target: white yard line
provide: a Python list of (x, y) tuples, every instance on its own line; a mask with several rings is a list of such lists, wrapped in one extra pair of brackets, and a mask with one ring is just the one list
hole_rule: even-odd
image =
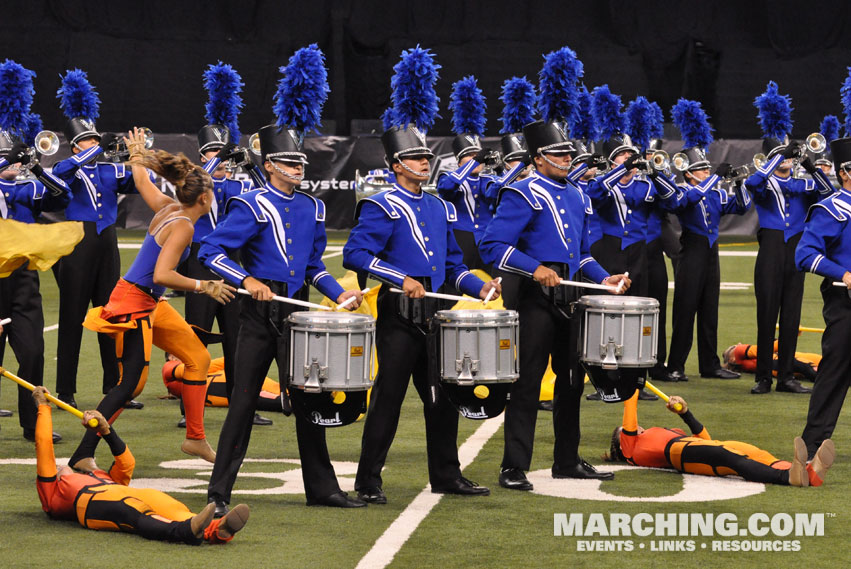
[[(428, 485), (415, 498), (378, 539), (371, 549), (360, 561), (355, 569), (382, 569), (388, 565), (420, 524), (440, 501), (442, 494), (431, 494), (431, 489)], [(462, 470), (471, 464), (488, 440), (493, 436), (504, 422), (504, 412), (499, 417), (485, 421), (464, 443), (458, 450), (460, 464)]]

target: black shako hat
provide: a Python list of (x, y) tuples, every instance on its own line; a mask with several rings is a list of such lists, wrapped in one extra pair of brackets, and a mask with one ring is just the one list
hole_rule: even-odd
[(101, 135), (96, 129), (95, 121), (81, 117), (77, 117), (69, 120), (66, 124), (64, 131), (66, 139), (72, 146), (81, 140), (91, 137), (95, 137), (100, 141)]
[(219, 124), (204, 125), (199, 131), (197, 137), (198, 138), (199, 152), (203, 154), (208, 151), (215, 150), (219, 150), (231, 141), (230, 132), (226, 126)]
[(466, 133), (455, 136), (452, 142), (452, 149), (457, 161), (465, 156), (476, 153), (482, 149), (480, 138), (478, 135)]
[(633, 143), (629, 135), (620, 133), (618, 133), (613, 135), (602, 143), (602, 153), (611, 163), (617, 155), (625, 151), (631, 151), (635, 153), (639, 152), (638, 148)]
[(522, 159), (523, 155), (527, 153), (527, 150), (524, 136), (520, 133), (509, 134), (503, 135), (500, 142), (503, 159), (506, 162), (514, 161)]
[(845, 169), (851, 169), (851, 137), (842, 138), (836, 139), (830, 142), (830, 151), (833, 156), (836, 170)]
[(262, 161), (275, 160), (308, 164), (306, 155), (303, 151), (304, 134), (294, 129), (286, 129), (273, 124), (262, 127), (258, 132)]
[(770, 137), (763, 139), (762, 150), (766, 157), (766, 161), (770, 159), (779, 152), (783, 151), (790, 143), (788, 136), (781, 139)]
[(388, 165), (392, 164), (403, 158), (418, 156), (426, 156), (430, 159), (434, 158), (434, 154), (427, 145), (425, 133), (421, 131), (416, 127), (412, 125), (404, 127), (392, 127), (388, 129), (382, 134), (381, 139), (385, 152), (385, 159)]
[(560, 122), (539, 120), (528, 124), (523, 127), (523, 132), (528, 149), (531, 157), (546, 153), (555, 154), (571, 153), (575, 152), (574, 146), (568, 135), (568, 128), (566, 123)]
[(695, 147), (682, 149), (682, 151), (687, 157), (690, 165), (685, 169), (689, 172), (702, 169), (710, 168), (711, 164), (706, 155), (706, 152), (703, 148)]

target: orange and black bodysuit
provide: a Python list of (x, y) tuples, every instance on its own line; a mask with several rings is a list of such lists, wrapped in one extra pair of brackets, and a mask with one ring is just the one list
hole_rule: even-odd
[(749, 481), (788, 485), (790, 462), (779, 460), (769, 453), (750, 444), (737, 441), (714, 441), (700, 422), (688, 411), (680, 416), (692, 432), (689, 436), (681, 429), (671, 429), (659, 427), (652, 427), (639, 432), (637, 413), (637, 392), (632, 398), (624, 402), (623, 424), (620, 439), (621, 451), (628, 462), (637, 466), (663, 468), (672, 468), (685, 473), (715, 476), (737, 475)]
[[(109, 471), (97, 470), (92, 473), (69, 473), (59, 476), (56, 468), (52, 437), (52, 418), (50, 405), (39, 405), (36, 425), (37, 487), (43, 510), (56, 519), (76, 519), (84, 528), (135, 533), (148, 539), (195, 544), (200, 544), (204, 539), (195, 537), (190, 527), (190, 519), (194, 514), (181, 502), (158, 490), (128, 486), (135, 466), (134, 456), (114, 430), (104, 437), (114, 457), (114, 462)], [(219, 520), (215, 520), (205, 531), (205, 539), (214, 542)]]

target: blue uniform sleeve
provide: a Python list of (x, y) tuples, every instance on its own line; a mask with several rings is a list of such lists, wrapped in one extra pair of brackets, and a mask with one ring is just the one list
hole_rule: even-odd
[(587, 163), (582, 163), (571, 171), (567, 176), (567, 179), (571, 184), (576, 185), (581, 178), (587, 171), (589, 167)]
[(757, 168), (756, 172), (750, 176), (745, 181), (745, 188), (755, 194), (759, 194), (765, 191), (768, 178), (784, 159), (782, 155), (778, 153), (770, 159), (766, 165), (762, 168)]
[(39, 181), (49, 192), (49, 196), (53, 198), (57, 203), (61, 203), (61, 205), (52, 209), (47, 209), (47, 204), (45, 204), (45, 211), (56, 211), (60, 209), (64, 209), (70, 201), (70, 187), (62, 180), (55, 176), (50, 172), (46, 170), (38, 164), (31, 167), (31, 171)]
[(202, 240), (198, 255), (200, 260), (210, 269), (235, 286), (240, 286), (245, 278), (251, 276), (243, 268), (228, 257), (228, 251), (239, 249), (259, 232), (259, 223), (248, 205), (239, 200), (232, 199), (228, 202), (226, 218), (209, 234)]
[(480, 254), (485, 262), (501, 270), (531, 276), (541, 263), (537, 260), (515, 248), (523, 231), (534, 216), (530, 205), (517, 190), (510, 187), (502, 188), (495, 216), (488, 225), (479, 245)]
[(93, 160), (104, 151), (100, 146), (95, 146), (86, 150), (73, 155), (65, 160), (56, 163), (52, 169), (52, 173), (57, 177), (69, 183), (73, 180), (78, 169), (82, 166)]
[(342, 287), (327, 270), (321, 258), (325, 251), (327, 243), (327, 237), (324, 222), (316, 220), (315, 225), (313, 247), (310, 258), (308, 261), (305, 274), (309, 278), (312, 285), (330, 299), (336, 302), (339, 297), (344, 291)]
[(826, 174), (818, 167), (812, 175), (814, 182), (819, 193), (822, 197), (826, 197), (832, 194), (836, 191)]
[(625, 166), (621, 164), (602, 176), (599, 176), (589, 181), (585, 194), (591, 198), (593, 206), (599, 208), (608, 204), (614, 200), (612, 190), (619, 180), (623, 177), (626, 172)]
[(796, 249), (795, 256), (796, 265), (799, 270), (810, 272), (839, 281), (849, 269), (842, 266), (828, 258), (826, 254), (829, 246), (838, 239), (844, 228), (845, 222), (838, 221), (821, 205), (816, 204), (810, 209), (809, 219)]
[[(137, 193), (134, 179), (130, 168), (124, 166), (124, 173), (123, 177), (119, 177), (116, 175), (116, 190), (118, 193), (127, 194)], [(149, 180), (154, 184), (156, 179), (152, 170), (147, 170)], [(118, 169), (116, 167), (116, 174)]]
[(736, 183), (733, 188), (735, 197), (735, 200), (730, 200), (722, 207), (722, 214), (736, 214), (740, 215), (746, 213), (751, 206), (751, 198), (748, 192), (745, 191), (741, 183)]
[(258, 189), (263, 187), (266, 185), (267, 181), (264, 174), (262, 170), (251, 161), (250, 163), (244, 166), (244, 168), (251, 179), (252, 183), (254, 189)]
[(397, 267), (378, 258), (377, 254), (383, 251), (393, 231), (393, 222), (379, 205), (367, 200), (361, 203), (358, 222), (351, 232), (343, 251), (343, 266), (348, 269), (368, 272), (383, 280), (401, 286), (407, 274)]
[(9, 166), (9, 162), (4, 158), (6, 157), (0, 157), (0, 170), (1, 170)]
[(216, 156), (214, 156), (204, 163), (203, 168), (204, 171), (212, 176), (213, 171), (214, 172), (221, 162), (221, 160)]
[(658, 171), (655, 175), (650, 177), (650, 181), (654, 187), (655, 193), (658, 198), (656, 201), (664, 211), (675, 211), (684, 198), (676, 183), (665, 174)]

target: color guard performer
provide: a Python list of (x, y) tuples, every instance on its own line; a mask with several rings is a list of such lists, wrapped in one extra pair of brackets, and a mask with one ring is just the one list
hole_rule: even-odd
[[(819, 365), (810, 400), (807, 421), (802, 436), (806, 444), (809, 458), (813, 457), (822, 444), (832, 436), (851, 381), (851, 359), (847, 356), (851, 342), (851, 243), (851, 138), (842, 138), (829, 142), (841, 187), (838, 192), (810, 207), (803, 234), (796, 250), (795, 258), (798, 269), (825, 276), (820, 288), (824, 302), (823, 314), (826, 326), (822, 339), (822, 359)], [(845, 286), (834, 286), (838, 282)]]
[[(242, 299), (235, 365), (234, 388), (219, 440), (217, 457), (208, 487), (208, 501), (216, 503), (216, 517), (227, 514), (233, 486), (249, 445), (258, 396), (270, 365), (276, 360), (281, 378), (287, 375), (290, 338), (285, 326), (288, 315), (297, 310), (295, 306), (272, 301), (274, 294), (294, 299), (307, 297), (309, 283), (337, 303), (356, 297), (350, 309), (357, 308), (362, 298), (360, 291), (345, 291), (327, 271), (321, 259), (326, 243), (324, 202), (297, 190), (304, 177), (304, 168), (307, 162), (303, 147), (304, 132), (319, 127), (320, 111), (328, 92), (323, 53), (314, 45), (299, 50), (291, 57), (275, 99), (276, 123), (259, 129), (260, 150), (268, 180), (263, 188), (230, 198), (226, 208), (226, 218), (203, 240), (198, 256), (208, 268), (221, 275), (229, 282), (250, 292), (251, 298)], [(367, 505), (341, 491), (328, 453), (324, 427), (316, 425), (296, 414), (296, 429), (307, 504), (349, 508)], [(239, 250), (241, 265), (229, 258), (228, 252)]]
[(355, 485), (360, 498), (371, 503), (384, 504), (387, 500), (383, 490), (381, 473), (397, 429), (402, 403), (411, 377), (424, 406), (428, 469), (432, 492), (466, 495), (488, 495), (490, 490), (462, 477), (457, 451), (458, 414), (442, 390), (430, 382), (429, 375), (438, 373), (427, 352), (427, 330), (438, 306), (434, 299), (424, 297), (426, 292), (437, 292), (444, 284), (477, 298), (484, 298), (492, 288), (500, 289), (496, 281), (485, 283), (469, 271), (462, 261), (462, 253), (455, 239), (452, 227), (458, 216), (452, 204), (422, 191), (421, 185), (429, 178), (429, 160), (434, 157), (426, 142), (424, 131), (432, 125), (437, 111), (437, 101), (433, 86), (438, 68), (432, 60), (433, 54), (418, 47), (402, 52), (402, 60), (395, 68), (392, 119), (394, 125), (382, 135), (386, 161), (397, 178), (393, 188), (360, 201), (357, 210), (358, 220), (343, 250), (343, 263), (346, 268), (365, 273), (402, 289), (404, 294), (390, 293), (388, 284), (382, 285), (377, 302), (376, 346), (378, 357), (378, 374), (374, 383), (363, 433), (362, 448)]
[[(773, 365), (772, 348), (776, 332), (779, 341), (776, 392), (810, 393), (811, 389), (803, 386), (793, 377), (792, 366), (796, 349), (804, 286), (804, 273), (799, 271), (795, 263), (795, 251), (803, 231), (808, 208), (822, 198), (833, 193), (834, 189), (824, 172), (816, 167), (799, 143), (790, 142), (789, 137), (792, 128), (791, 111), (791, 100), (788, 95), (779, 95), (776, 83), (770, 81), (765, 92), (754, 100), (764, 135), (763, 148), (765, 163), (745, 181), (745, 187), (752, 193), (759, 220), (759, 250), (754, 267), (754, 289), (757, 311), (757, 369), (755, 375), (756, 384), (750, 391), (754, 394), (765, 394), (771, 391)], [(792, 174), (797, 162), (812, 176), (812, 180), (799, 179)]]

